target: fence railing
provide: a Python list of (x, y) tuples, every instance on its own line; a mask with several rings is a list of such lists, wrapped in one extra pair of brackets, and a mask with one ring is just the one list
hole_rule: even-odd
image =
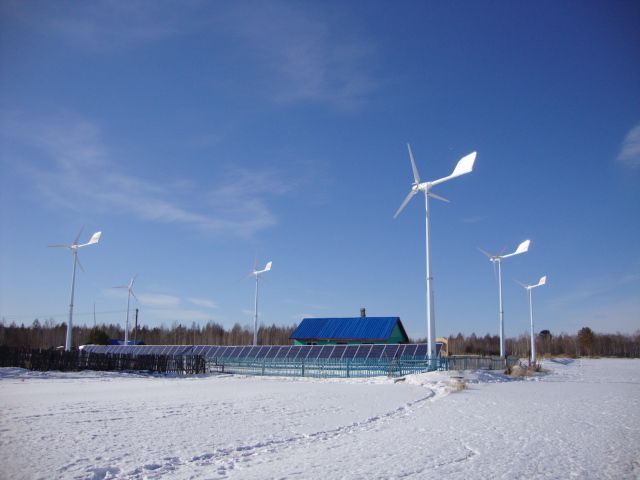
[(207, 358), (207, 366), (209, 371), (213, 372), (268, 376), (290, 376), (332, 378), (351, 378), (381, 376), (398, 377), (409, 374), (422, 373), (446, 368), (441, 357), (424, 357), (420, 359), (396, 358), (364, 359), (310, 358), (264, 358), (260, 359), (246, 358)]
[(519, 362), (519, 358), (514, 356), (507, 357), (505, 366), (505, 358), (501, 357), (466, 356), (452, 356), (447, 358), (447, 370), (497, 370), (504, 369), (506, 365), (513, 366)]
[[(201, 355), (161, 355), (157, 354), (145, 355), (105, 353), (98, 354), (83, 350), (67, 352), (53, 349), (41, 350), (0, 346), (0, 367), (17, 367), (40, 371), (58, 370), (63, 371), (93, 370), (100, 371), (123, 371), (127, 370), (166, 373), (195, 374), (218, 372), (254, 375), (350, 378), (379, 376), (400, 377), (406, 375), (438, 370), (499, 370), (505, 368), (505, 359), (498, 357), (464, 356), (442, 357), (411, 356), (373, 358), (260, 358), (208, 357)], [(517, 364), (519, 359), (515, 357), (508, 357), (506, 361), (509, 366)]]

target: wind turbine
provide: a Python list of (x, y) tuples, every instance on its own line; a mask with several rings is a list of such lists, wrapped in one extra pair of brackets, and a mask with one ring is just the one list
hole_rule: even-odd
[(500, 311), (500, 357), (506, 357), (505, 347), (504, 330), (504, 315), (503, 308), (502, 287), (501, 264), (502, 259), (528, 251), (530, 240), (526, 240), (519, 245), (515, 252), (507, 255), (502, 255), (502, 254), (506, 248), (506, 246), (496, 255), (491, 255), (478, 247), (478, 250), (488, 256), (494, 265), (494, 273), (496, 262), (498, 266), (499, 301)]
[(431, 264), (429, 210), (429, 196), (448, 202), (448, 200), (430, 192), (431, 187), (438, 184), (461, 175), (471, 172), (476, 156), (476, 151), (459, 160), (452, 174), (446, 177), (430, 182), (420, 183), (420, 179), (409, 143), (408, 148), (415, 181), (410, 192), (394, 216), (395, 218), (415, 194), (421, 191), (425, 194), (426, 226), (426, 264), (427, 296), (427, 323), (428, 329), (427, 336), (429, 356), (436, 356), (435, 333), (435, 315), (433, 293), (433, 280), (431, 272)]
[(256, 279), (255, 296), (255, 305), (254, 322), (254, 326), (253, 345), (256, 346), (257, 344), (257, 329), (258, 307), (258, 278), (268, 283), (265, 279), (260, 276), (259, 274), (270, 270), (272, 263), (271, 261), (266, 264), (265, 269), (258, 271), (257, 268), (257, 255), (254, 264), (254, 269), (252, 272), (238, 281), (242, 281), (252, 275), (255, 275)]
[(544, 276), (539, 279), (537, 283), (527, 285), (516, 280), (513, 280), (517, 283), (525, 287), (529, 294), (530, 312), (531, 338), (531, 364), (535, 366), (536, 360), (536, 351), (535, 344), (534, 325), (533, 315), (532, 298), (532, 294), (531, 290), (538, 286), (544, 285), (546, 282), (546, 276)]
[(95, 232), (87, 244), (78, 245), (79, 239), (84, 229), (84, 225), (72, 245), (61, 245), (47, 246), (50, 248), (66, 248), (72, 251), (74, 259), (73, 264), (70, 299), (69, 318), (66, 335), (65, 346), (65, 351), (69, 351), (71, 347), (71, 342), (72, 330), (74, 291), (75, 282), (76, 264), (80, 266), (81, 270), (84, 271), (80, 262), (77, 256), (77, 250), (82, 247), (93, 244), (98, 242), (102, 232)]
[(134, 292), (132, 291), (132, 287), (137, 277), (137, 273), (133, 278), (128, 286), (124, 286), (114, 287), (112, 288), (124, 288), (128, 289), (127, 311), (126, 318), (126, 322), (125, 335), (124, 344), (128, 346), (129, 319), (129, 314), (130, 296), (133, 295), (137, 302), (138, 300)]

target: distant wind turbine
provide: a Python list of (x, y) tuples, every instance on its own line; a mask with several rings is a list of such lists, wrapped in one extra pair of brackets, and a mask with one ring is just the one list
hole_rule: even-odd
[(255, 305), (254, 322), (254, 326), (253, 345), (256, 346), (257, 344), (257, 330), (258, 308), (258, 278), (268, 283), (265, 279), (260, 276), (259, 274), (270, 270), (272, 265), (271, 261), (266, 264), (265, 269), (258, 271), (257, 268), (257, 256), (254, 265), (254, 270), (250, 273), (238, 281), (242, 281), (252, 275), (255, 275), (256, 279), (255, 296)]
[(76, 264), (80, 266), (81, 270), (84, 271), (80, 262), (77, 256), (77, 250), (82, 247), (93, 244), (98, 242), (102, 232), (95, 232), (87, 244), (78, 245), (79, 239), (84, 229), (84, 225), (72, 245), (61, 245), (47, 246), (50, 248), (65, 248), (72, 251), (74, 259), (73, 264), (70, 299), (69, 318), (66, 335), (65, 346), (65, 350), (69, 351), (71, 347), (73, 320), (73, 313), (74, 291), (75, 282)]
[(533, 315), (532, 298), (532, 294), (531, 290), (538, 286), (544, 285), (546, 282), (546, 276), (542, 276), (534, 285), (534, 283), (527, 285), (516, 280), (513, 280), (517, 283), (523, 286), (529, 292), (530, 314), (531, 342), (531, 365), (534, 365), (536, 362), (536, 348), (535, 343), (534, 324)]
[(408, 143), (408, 148), (415, 181), (410, 192), (394, 216), (395, 218), (415, 194), (421, 191), (425, 194), (426, 226), (426, 247), (427, 313), (427, 323), (428, 329), (427, 336), (429, 356), (436, 356), (435, 333), (435, 314), (433, 294), (433, 280), (431, 270), (430, 229), (429, 196), (448, 202), (450, 201), (430, 192), (430, 188), (435, 185), (464, 174), (471, 172), (476, 156), (476, 151), (459, 160), (452, 174), (448, 176), (435, 181), (430, 182), (420, 183), (420, 179), (410, 147)]
[(494, 265), (494, 272), (496, 263), (497, 263), (498, 267), (499, 301), (500, 312), (500, 357), (506, 357), (504, 333), (504, 316), (503, 307), (502, 286), (501, 263), (502, 259), (528, 251), (530, 240), (526, 240), (519, 245), (515, 252), (507, 255), (501, 255), (506, 248), (506, 246), (496, 255), (492, 255), (483, 250), (478, 248), (479, 251), (488, 256)]
[(124, 288), (128, 289), (127, 309), (126, 318), (126, 323), (125, 334), (124, 345), (128, 345), (129, 320), (129, 314), (130, 296), (133, 295), (137, 302), (138, 300), (134, 292), (132, 291), (132, 287), (137, 277), (137, 273), (133, 278), (128, 286), (124, 286), (114, 287), (112, 288)]

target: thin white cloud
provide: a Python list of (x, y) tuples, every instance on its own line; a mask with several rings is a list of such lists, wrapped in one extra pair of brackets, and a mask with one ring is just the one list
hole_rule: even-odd
[[(29, 176), (38, 192), (47, 200), (76, 211), (89, 211), (115, 215), (124, 215), (147, 221), (183, 225), (209, 234), (235, 236), (248, 236), (278, 223), (276, 217), (267, 204), (267, 197), (282, 195), (297, 187), (296, 183), (285, 183), (279, 179), (284, 175), (273, 170), (251, 171), (240, 169), (229, 172), (225, 178), (218, 176), (220, 183), (203, 192), (195, 183), (188, 190), (180, 183), (162, 185), (119, 171), (119, 167), (110, 158), (109, 150), (102, 144), (100, 130), (96, 125), (72, 114), (67, 114), (45, 121), (27, 121), (15, 115), (5, 115), (2, 122), (3, 132), (7, 138), (21, 143), (20, 148), (35, 148), (36, 152), (28, 157), (40, 159), (35, 161), (16, 156), (13, 160)], [(246, 185), (251, 185), (250, 193)]]
[(96, 0), (89, 2), (46, 2), (28, 5), (23, 2), (9, 2), (12, 8), (7, 8), (6, 12), (35, 32), (42, 34), (55, 34), (68, 39), (73, 48), (100, 50), (111, 50), (124, 47), (130, 47), (137, 43), (157, 41), (190, 31), (187, 27), (200, 21), (200, 17), (196, 14), (202, 2), (182, 0), (179, 4), (157, 0), (153, 2), (137, 0), (129, 0), (125, 2), (116, 2), (105, 0)]
[(213, 309), (219, 307), (212, 301), (207, 299), (189, 298), (187, 300), (194, 304), (199, 306)]
[(325, 102), (346, 109), (352, 109), (379, 86), (373, 75), (373, 66), (375, 62), (375, 50), (370, 38), (358, 32), (353, 19), (330, 16), (317, 4), (298, 5), (294, 3), (276, 2), (251, 3), (250, 9), (246, 4), (236, 4), (235, 12), (231, 11), (225, 20), (230, 33), (246, 43), (255, 62), (270, 73), (263, 78), (271, 80), (268, 86), (270, 97), (280, 102), (308, 101)]
[(178, 297), (162, 294), (136, 294), (137, 297), (141, 305), (143, 305), (154, 308), (173, 309), (177, 308), (181, 304), (181, 299)]
[(12, 15), (36, 34), (54, 35), (67, 39), (69, 48), (90, 50), (99, 54), (106, 51), (129, 50), (149, 43), (196, 36), (209, 44), (212, 58), (242, 58), (244, 76), (234, 74), (235, 82), (252, 84), (242, 91), (252, 90), (268, 100), (280, 103), (319, 102), (346, 110), (355, 109), (371, 93), (380, 87), (375, 75), (376, 55), (374, 37), (361, 28), (356, 13), (345, 8), (338, 12), (319, 3), (302, 3), (280, 1), (258, 2), (219, 2), (183, 1), (179, 2), (130, 0), (125, 2), (101, 1), (87, 2), (43, 2), (34, 7), (23, 2), (13, 2)]
[(622, 144), (621, 150), (617, 158), (617, 161), (631, 168), (640, 168), (640, 124), (638, 124), (630, 130), (630, 131), (626, 136)]

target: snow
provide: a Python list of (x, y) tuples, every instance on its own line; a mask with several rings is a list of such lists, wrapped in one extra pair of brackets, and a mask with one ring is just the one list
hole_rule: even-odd
[[(407, 478), (486, 479), (640, 479), (640, 360), (606, 359), (565, 359), (543, 362), (548, 373), (515, 380), (498, 372), (438, 372), (407, 376), (404, 381), (382, 377), (363, 379), (317, 379), (232, 376), (157, 376), (116, 372), (44, 373), (12, 368), (0, 369), (0, 479), (92, 479), (403, 479)], [(459, 380), (451, 377), (464, 377), (468, 387), (458, 392), (451, 385)]]

